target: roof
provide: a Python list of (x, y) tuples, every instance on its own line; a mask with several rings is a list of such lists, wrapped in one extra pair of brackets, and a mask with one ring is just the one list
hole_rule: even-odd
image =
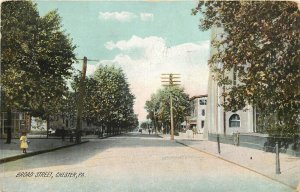
[(191, 118), (190, 117), (189, 121), (197, 121), (197, 117), (196, 116)]
[(204, 95), (198, 95), (194, 96), (189, 99), (190, 101), (196, 99), (197, 98), (201, 98), (209, 96), (206, 94)]

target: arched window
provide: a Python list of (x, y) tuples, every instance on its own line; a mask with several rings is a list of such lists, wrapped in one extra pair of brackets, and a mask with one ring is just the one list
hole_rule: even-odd
[(229, 119), (229, 127), (240, 127), (240, 118), (238, 114), (233, 114)]

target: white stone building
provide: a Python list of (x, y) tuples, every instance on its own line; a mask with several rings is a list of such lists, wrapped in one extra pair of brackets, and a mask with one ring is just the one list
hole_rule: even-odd
[[(224, 98), (221, 96), (223, 91), (223, 87), (218, 86), (217, 81), (213, 79), (214, 74), (210, 69), (209, 73), (208, 86), (208, 96), (206, 110), (206, 122), (204, 130), (204, 136), (208, 137), (208, 134), (233, 135), (232, 134), (237, 132), (242, 133), (249, 133), (256, 132), (256, 112), (254, 108), (249, 105), (244, 108), (244, 110), (240, 110), (235, 112), (225, 112), (223, 108), (219, 105), (223, 102)], [(228, 77), (233, 80), (233, 84), (239, 83), (236, 78), (236, 74), (234, 74), (234, 70), (230, 70), (232, 71), (228, 71)], [(211, 39), (215, 38), (218, 34), (223, 31), (220, 29), (212, 30)], [(209, 54), (213, 55), (216, 51), (212, 46)]]

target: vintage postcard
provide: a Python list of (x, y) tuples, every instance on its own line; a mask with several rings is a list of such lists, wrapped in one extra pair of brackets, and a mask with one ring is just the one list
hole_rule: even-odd
[(80, 0), (33, 0), (29, 1), (1, 1), (1, 55), (0, 174), (0, 192), (7, 192), (124, 192), (178, 192), (202, 191), (259, 192), (284, 192), (300, 191), (300, 5), (299, 1), (202, 1), (186, 0), (182, 1), (156, 0), (109, 1), (101, 0), (86, 1)]

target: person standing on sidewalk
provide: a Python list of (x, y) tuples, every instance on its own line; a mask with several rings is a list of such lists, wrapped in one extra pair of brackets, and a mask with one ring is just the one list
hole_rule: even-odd
[(197, 133), (197, 128), (195, 126), (192, 128), (193, 134), (193, 139)]
[(21, 137), (20, 138), (20, 147), (23, 151), (23, 153), (27, 153), (27, 151), (26, 151), (28, 147), (27, 140), (26, 132), (23, 132)]

